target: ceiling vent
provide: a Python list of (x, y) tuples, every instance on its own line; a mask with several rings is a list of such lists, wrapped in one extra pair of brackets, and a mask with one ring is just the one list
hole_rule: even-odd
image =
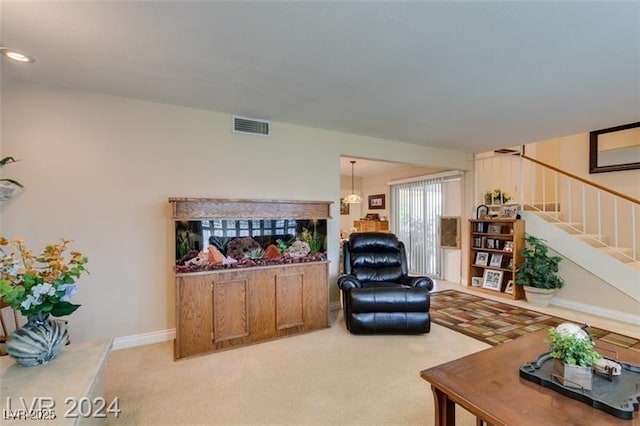
[(243, 117), (233, 116), (233, 132), (263, 136), (270, 136), (269, 122), (268, 121), (252, 119)]

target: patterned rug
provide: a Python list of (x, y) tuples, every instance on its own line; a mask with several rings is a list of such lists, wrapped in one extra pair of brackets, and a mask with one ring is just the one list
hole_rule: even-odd
[[(496, 345), (539, 330), (554, 327), (567, 320), (565, 319), (469, 294), (454, 290), (445, 290), (431, 294), (431, 319), (435, 323), (492, 345)], [(587, 331), (594, 337), (612, 344), (640, 352), (640, 340), (594, 327), (588, 327)]]

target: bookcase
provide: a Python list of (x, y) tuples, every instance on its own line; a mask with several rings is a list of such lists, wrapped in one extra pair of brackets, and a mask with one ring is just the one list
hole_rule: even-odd
[(522, 287), (516, 285), (515, 273), (522, 260), (521, 252), (524, 245), (525, 222), (521, 220), (502, 218), (493, 218), (491, 219), (471, 219), (469, 225), (469, 236), (470, 240), (469, 249), (468, 288), (480, 292), (492, 294), (511, 299), (521, 299), (525, 296)]

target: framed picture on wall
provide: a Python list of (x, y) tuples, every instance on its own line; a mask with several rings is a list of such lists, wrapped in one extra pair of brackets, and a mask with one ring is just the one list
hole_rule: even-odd
[(350, 215), (349, 204), (344, 202), (344, 198), (341, 198), (340, 201), (340, 214), (343, 215)]
[(371, 209), (385, 209), (385, 194), (377, 194), (375, 195), (369, 195), (368, 198), (368, 208)]

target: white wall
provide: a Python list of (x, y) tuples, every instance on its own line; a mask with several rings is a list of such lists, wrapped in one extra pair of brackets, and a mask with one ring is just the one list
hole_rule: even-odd
[(339, 159), (340, 155), (370, 158), (455, 169), (471, 169), (473, 156), (457, 152), (273, 122), (273, 136), (266, 138), (235, 134), (230, 131), (231, 115), (52, 87), (13, 83), (2, 88), (2, 152), (23, 160), (11, 167), (11, 175), (27, 187), (17, 197), (2, 205), (2, 234), (7, 237), (23, 236), (35, 251), (61, 237), (74, 238), (74, 247), (89, 257), (88, 268), (91, 274), (80, 279), (75, 301), (84, 305), (69, 318), (74, 342), (110, 337), (126, 336), (174, 328), (173, 225), (168, 198), (172, 196), (198, 197), (332, 200), (332, 218), (328, 221), (331, 300), (339, 300), (336, 285), (338, 248), (340, 180)]

